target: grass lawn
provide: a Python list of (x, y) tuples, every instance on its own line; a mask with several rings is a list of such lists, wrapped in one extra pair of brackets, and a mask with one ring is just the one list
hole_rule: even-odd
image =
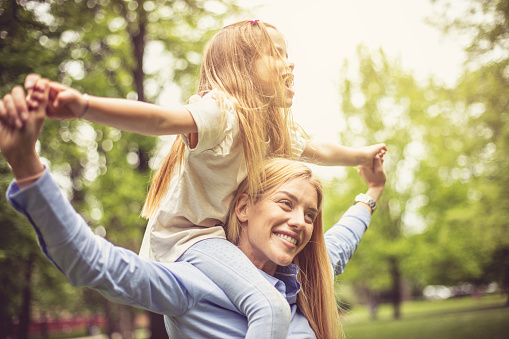
[(348, 339), (374, 338), (379, 339), (387, 338), (396, 339), (402, 338), (409, 339), (454, 339), (458, 338), (479, 339), (504, 339), (509, 338), (509, 307), (504, 307), (506, 297), (496, 296), (486, 296), (477, 300), (470, 297), (439, 301), (427, 301), (407, 302), (402, 305), (401, 314), (401, 320), (392, 320), (392, 307), (388, 305), (381, 305), (378, 310), (378, 318), (374, 321), (370, 319), (369, 310), (365, 307), (354, 307), (343, 320), (343, 326)]

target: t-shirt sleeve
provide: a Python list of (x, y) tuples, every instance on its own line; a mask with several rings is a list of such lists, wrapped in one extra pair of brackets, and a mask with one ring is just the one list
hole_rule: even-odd
[(307, 140), (299, 129), (296, 127), (291, 131), (292, 145), (292, 160), (299, 160), (306, 146), (307, 142)]
[[(217, 100), (209, 96), (204, 97), (195, 102), (184, 106), (192, 115), (198, 129), (198, 142), (196, 146), (192, 151), (195, 152), (202, 152), (211, 149), (215, 147), (228, 137), (228, 133), (232, 133), (232, 129), (229, 125), (230, 120), (227, 116), (228, 112), (224, 109), (221, 106)], [(181, 135), (186, 146), (190, 148), (189, 140), (187, 135)]]

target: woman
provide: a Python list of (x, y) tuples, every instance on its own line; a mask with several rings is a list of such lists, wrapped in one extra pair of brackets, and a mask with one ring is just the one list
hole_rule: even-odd
[[(23, 129), (11, 127), (3, 118), (27, 109), (23, 90), (17, 86), (0, 104), (0, 147), (4, 156), (11, 166), (15, 180), (8, 189), (7, 195), (11, 204), (28, 218), (36, 230), (43, 250), (51, 261), (62, 271), (73, 285), (94, 288), (111, 300), (164, 314), (170, 337), (240, 338), (245, 336), (248, 324), (246, 318), (216, 285), (195, 267), (186, 262), (163, 264), (142, 259), (132, 252), (118, 247), (94, 235), (81, 217), (74, 210), (51, 177), (49, 171), (42, 166), (35, 152), (35, 145), (44, 117), (44, 103), (35, 111), (31, 111)], [(375, 157), (373, 168), (361, 168), (360, 172), (369, 187), (367, 194), (373, 199), (356, 203), (324, 237), (321, 224), (322, 191), (318, 181), (306, 166), (281, 159), (269, 161), (264, 167), (264, 179), (261, 191), (250, 195), (246, 181), (241, 185), (231, 208), (227, 229), (229, 237), (288, 301), (292, 309), (289, 337), (303, 337), (334, 338), (340, 334), (332, 287), (331, 263), (336, 274), (341, 273), (357, 246), (370, 221), (370, 214), (386, 183), (381, 158)], [(41, 80), (35, 90), (42, 91), (47, 95), (47, 82)]]

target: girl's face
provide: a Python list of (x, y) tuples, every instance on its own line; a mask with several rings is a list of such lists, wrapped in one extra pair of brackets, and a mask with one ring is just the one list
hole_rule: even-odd
[(286, 42), (281, 33), (272, 28), (268, 28), (267, 30), (276, 48), (279, 52), (283, 60), (275, 56), (270, 55), (269, 51), (262, 52), (262, 57), (255, 61), (254, 69), (259, 82), (262, 94), (270, 99), (269, 103), (281, 107), (287, 108), (292, 106), (294, 93), (293, 86), (293, 76), (294, 64), (288, 60), (288, 56)]
[(238, 246), (258, 268), (270, 275), (274, 275), (277, 265), (286, 266), (293, 262), (295, 257), (308, 243), (311, 238), (314, 227), (314, 221), (318, 213), (318, 197), (316, 187), (305, 179), (294, 179), (287, 182), (273, 192), (268, 194), (254, 203), (245, 195), (237, 202), (236, 214), (242, 224), (242, 229)]

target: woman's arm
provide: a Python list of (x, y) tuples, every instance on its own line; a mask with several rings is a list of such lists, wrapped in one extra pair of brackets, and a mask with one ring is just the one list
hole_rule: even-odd
[[(341, 274), (344, 270), (346, 265), (353, 255), (359, 244), (362, 237), (370, 225), (372, 211), (371, 206), (363, 202), (356, 202), (341, 218), (336, 224), (325, 233), (325, 241), (330, 261), (336, 275)], [(386, 176), (382, 166), (384, 159), (378, 156), (373, 159), (373, 168), (365, 167), (360, 167), (359, 172), (361, 176), (368, 185), (368, 189), (366, 193), (376, 204), (385, 186)]]
[[(103, 239), (94, 235), (83, 219), (74, 210), (50, 175), (48, 170), (44, 170), (35, 150), (35, 145), (44, 119), (47, 100), (43, 100), (37, 110), (29, 110), (23, 128), (13, 128), (7, 121), (11, 115), (18, 115), (23, 108), (24, 92), (21, 87), (17, 87), (0, 102), (0, 149), (10, 166), (16, 182), (10, 185), (7, 195), (9, 202), (29, 220), (36, 230), (42, 248), (48, 257), (66, 276), (75, 285), (93, 287), (112, 300), (170, 315), (179, 315), (194, 304), (188, 293), (184, 282), (187, 275), (180, 272), (186, 269), (185, 265), (164, 265), (142, 259), (132, 252), (115, 246)], [(40, 80), (34, 90), (43, 93), (42, 98), (48, 95), (48, 80)]]
[[(56, 82), (51, 82), (49, 95), (50, 101), (47, 108), (47, 116), (54, 119), (65, 119), (82, 118), (92, 122), (114, 127), (127, 131), (145, 135), (164, 135), (187, 134), (197, 132), (197, 127), (190, 112), (184, 106), (178, 106), (167, 108), (139, 101), (115, 98), (109, 98), (85, 95), (76, 90)], [(25, 86), (29, 91), (40, 78), (37, 74), (30, 74), (25, 81)], [(38, 93), (33, 93), (28, 99), (30, 106), (35, 109), (42, 98)]]
[(52, 178), (47, 169), (43, 176), (31, 185), (21, 190), (13, 182), (7, 193), (8, 200), (19, 212), (25, 215), (35, 229), (42, 249), (48, 258), (66, 277), (73, 286), (87, 286), (98, 291), (109, 300), (149, 310), (153, 312), (174, 316), (184, 314), (195, 302), (193, 296), (189, 293), (185, 282), (189, 274), (196, 274), (195, 270), (189, 273), (189, 265), (182, 263), (163, 264), (143, 259), (131, 251), (114, 245), (93, 233), (81, 216), (75, 211)]
[(323, 142), (309, 141), (306, 146), (302, 154), (303, 160), (312, 163), (325, 166), (368, 166), (377, 154), (383, 155), (387, 149), (385, 144), (378, 144), (360, 148), (352, 148), (333, 143)]

